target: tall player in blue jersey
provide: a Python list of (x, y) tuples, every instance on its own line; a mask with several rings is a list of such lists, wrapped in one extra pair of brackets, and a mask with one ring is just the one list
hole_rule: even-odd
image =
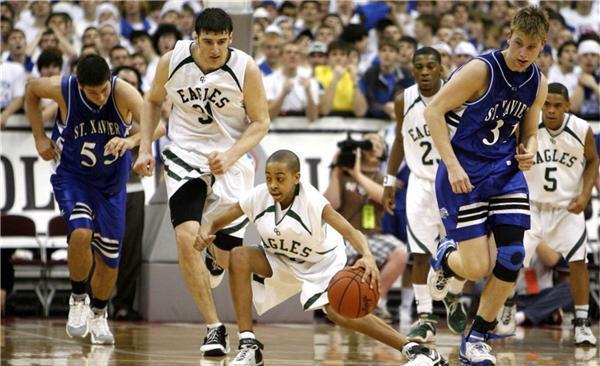
[[(143, 102), (142, 98), (135, 88), (124, 81), (111, 76), (109, 68), (104, 59), (96, 55), (88, 55), (79, 62), (76, 76), (43, 78), (33, 80), (28, 83), (26, 94), (27, 117), (30, 121), (38, 153), (45, 160), (53, 160), (54, 164), (51, 178), (54, 194), (69, 230), (68, 265), (72, 288), (66, 332), (71, 337), (84, 337), (90, 332), (93, 344), (114, 344), (114, 338), (108, 326), (106, 310), (108, 300), (115, 284), (125, 220), (126, 184), (131, 163), (126, 144), (115, 144), (113, 138), (126, 136), (131, 126), (132, 118), (139, 121)], [(59, 109), (51, 139), (45, 135), (39, 104), (41, 98), (49, 98), (57, 102)], [(86, 293), (86, 285), (93, 262), (95, 266), (91, 279), (92, 300)]]
[[(440, 243), (437, 254), (432, 260), (432, 269), (428, 281), (434, 299), (441, 300), (447, 291), (448, 278), (454, 276), (475, 281), (491, 273), (481, 297), (479, 308), (470, 331), (463, 338), (460, 351), (461, 362), (472, 365), (495, 365), (495, 359), (486, 341), (492, 337), (496, 316), (510, 292), (524, 259), (523, 236), (530, 225), (527, 183), (522, 172), (532, 167), (537, 145), (537, 126), (541, 109), (547, 95), (547, 82), (534, 63), (545, 42), (549, 23), (544, 12), (538, 7), (527, 7), (518, 11), (511, 23), (507, 49), (494, 51), (476, 58), (459, 69), (428, 105), (425, 116), (431, 135), (443, 161), (439, 167), (436, 179), (436, 193), (441, 216), (447, 233), (447, 239)], [(498, 256), (493, 263), (487, 239), (491, 232), (494, 236)], [(447, 124), (456, 127), (456, 132), (450, 141)]]

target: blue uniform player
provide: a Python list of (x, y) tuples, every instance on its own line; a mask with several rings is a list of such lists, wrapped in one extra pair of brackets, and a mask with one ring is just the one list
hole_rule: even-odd
[[(470, 331), (464, 335), (460, 351), (461, 362), (472, 365), (495, 365), (495, 359), (486, 341), (492, 337), (496, 316), (511, 291), (524, 259), (523, 237), (530, 224), (527, 184), (522, 172), (532, 167), (537, 146), (537, 126), (541, 109), (547, 95), (547, 82), (534, 63), (544, 44), (548, 29), (548, 21), (544, 12), (537, 7), (527, 7), (518, 11), (511, 23), (507, 49), (478, 57), (458, 70), (434, 98), (424, 112), (433, 139), (442, 159), (436, 178), (436, 194), (441, 215), (447, 234), (447, 239), (441, 242), (436, 255), (432, 259), (432, 269), (428, 281), (433, 299), (442, 299), (447, 291), (448, 278), (453, 276), (475, 281), (491, 274), (482, 294), (478, 311)], [(492, 232), (495, 240), (497, 252), (495, 262), (488, 246), (488, 237)], [(450, 142), (448, 125), (457, 129)]]
[[(29, 81), (26, 93), (27, 115), (30, 121), (38, 152), (44, 160), (54, 160), (54, 167), (51, 181), (56, 199), (69, 230), (68, 264), (72, 288), (68, 321), (66, 326), (67, 334), (72, 337), (84, 337), (90, 332), (93, 344), (114, 344), (114, 338), (108, 326), (106, 315), (107, 302), (115, 284), (125, 220), (126, 184), (131, 163), (126, 140), (122, 138), (129, 132), (132, 118), (139, 121), (143, 102), (140, 94), (129, 84), (111, 76), (109, 68), (104, 59), (96, 55), (90, 55), (83, 58), (78, 65), (77, 76), (42, 78)], [(41, 98), (50, 98), (57, 102), (59, 109), (51, 140), (45, 135), (39, 105)], [(86, 293), (86, 285), (93, 262), (96, 268), (91, 278), (92, 301)]]

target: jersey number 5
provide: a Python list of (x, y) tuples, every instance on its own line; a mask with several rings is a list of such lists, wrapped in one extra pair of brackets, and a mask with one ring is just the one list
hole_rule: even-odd
[(557, 171), (557, 167), (547, 167), (545, 171), (545, 181), (549, 183), (548, 185), (544, 184), (544, 189), (549, 192), (553, 192), (556, 190), (557, 186), (557, 182), (556, 178), (551, 176), (551, 174)]
[[(97, 162), (97, 158), (93, 150), (97, 144), (94, 142), (84, 142), (81, 150), (81, 154), (82, 158), (80, 162), (82, 166), (89, 167), (94, 167)], [(109, 165), (113, 163), (117, 160), (119, 156), (115, 155), (105, 152), (104, 157), (112, 155), (114, 157), (104, 160), (104, 165)]]

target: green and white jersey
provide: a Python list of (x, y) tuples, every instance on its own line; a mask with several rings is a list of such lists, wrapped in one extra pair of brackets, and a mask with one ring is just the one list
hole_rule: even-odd
[(534, 165), (530, 171), (525, 172), (530, 194), (530, 200), (537, 203), (547, 203), (562, 207), (566, 207), (572, 199), (581, 193), (583, 182), (583, 173), (586, 162), (584, 154), (585, 139), (590, 127), (586, 121), (571, 114), (567, 113), (560, 128), (556, 130), (550, 130), (544, 127), (544, 124), (540, 121), (538, 133), (538, 146)]
[(309, 184), (299, 183), (293, 202), (287, 210), (281, 210), (279, 203), (275, 202), (269, 193), (266, 184), (255, 186), (246, 197), (239, 202), (241, 208), (250, 221), (256, 224), (263, 245), (266, 251), (277, 255), (286, 257), (296, 263), (317, 263), (322, 260), (325, 255), (334, 251), (339, 245), (343, 246), (342, 240), (327, 241), (327, 234), (326, 225), (322, 218), (322, 211), (329, 202), (319, 191)]

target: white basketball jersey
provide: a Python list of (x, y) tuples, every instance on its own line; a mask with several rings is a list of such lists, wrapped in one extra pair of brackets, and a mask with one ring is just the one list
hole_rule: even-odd
[(435, 147), (428, 127), (424, 118), (424, 111), (428, 103), (434, 96), (428, 97), (422, 96), (419, 92), (417, 83), (404, 90), (404, 117), (402, 131), (404, 146), (405, 159), (412, 173), (423, 179), (435, 180), (436, 173), (440, 160), (440, 156)]
[(219, 69), (204, 73), (194, 61), (190, 51), (193, 41), (183, 40), (176, 43), (169, 65), (168, 80), (165, 85), (166, 91), (173, 103), (173, 107), (169, 117), (168, 126), (168, 137), (176, 144), (185, 150), (192, 151), (205, 155), (213, 151), (224, 151), (231, 147), (240, 137), (248, 125), (242, 94), (246, 65), (251, 56), (237, 49), (229, 48), (229, 57), (226, 63)]
[(322, 218), (322, 212), (325, 206), (329, 203), (321, 193), (309, 184), (300, 183), (298, 191), (292, 203), (283, 216), (277, 222), (275, 213), (276, 207), (280, 209), (279, 203), (275, 202), (269, 193), (266, 184), (257, 185), (245, 198), (240, 201), (240, 205), (250, 222), (255, 223), (263, 245), (267, 251), (287, 258), (294, 262), (301, 262), (316, 263), (323, 259), (324, 255), (336, 249), (340, 245), (345, 245), (339, 240), (327, 240), (326, 224)]
[(586, 135), (590, 127), (586, 121), (571, 114), (565, 114), (562, 126), (557, 130), (553, 131), (546, 128), (540, 123), (538, 133), (538, 147), (534, 165), (530, 171), (525, 172), (530, 194), (531, 201), (542, 203), (551, 203), (565, 207), (569, 204), (570, 200), (580, 194), (583, 184), (583, 173), (586, 162), (584, 155), (584, 150)]

